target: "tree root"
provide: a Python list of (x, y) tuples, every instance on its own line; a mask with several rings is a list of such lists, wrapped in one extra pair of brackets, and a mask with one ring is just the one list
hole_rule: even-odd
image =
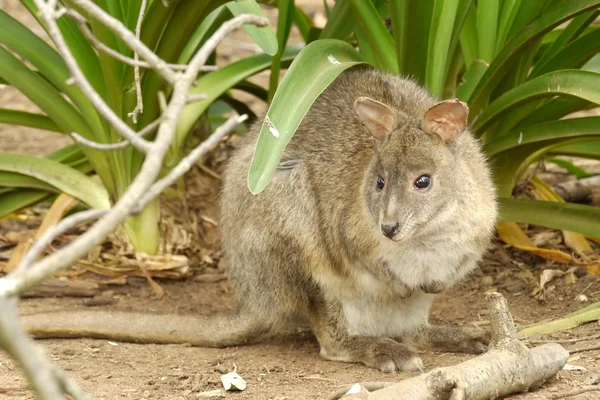
[(563, 368), (567, 361), (569, 354), (562, 346), (556, 343), (549, 343), (528, 350), (526, 346), (517, 339), (515, 327), (504, 297), (498, 293), (491, 293), (487, 295), (489, 303), (492, 335), (492, 342), (488, 353), (450, 367), (438, 368), (416, 377), (404, 380), (371, 392), (363, 392), (358, 396), (354, 395), (342, 396), (341, 399), (356, 399), (383, 400), (408, 399), (413, 400), (432, 399), (465, 400), (491, 399), (513, 393), (522, 392), (537, 388)]

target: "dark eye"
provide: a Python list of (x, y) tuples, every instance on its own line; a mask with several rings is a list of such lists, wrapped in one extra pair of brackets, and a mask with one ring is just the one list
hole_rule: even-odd
[(417, 189), (423, 189), (429, 187), (431, 183), (431, 178), (430, 176), (425, 174), (426, 175), (422, 175), (415, 180), (414, 185)]
[(385, 184), (385, 181), (383, 177), (382, 176), (378, 176), (377, 181), (377, 188), (379, 191), (383, 189)]

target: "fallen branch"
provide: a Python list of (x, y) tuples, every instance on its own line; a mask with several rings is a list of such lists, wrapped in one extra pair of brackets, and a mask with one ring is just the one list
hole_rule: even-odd
[(578, 353), (583, 352), (598, 350), (600, 350), (600, 344), (596, 344), (598, 345), (594, 345), (585, 347), (582, 348), (569, 350), (570, 354)]
[(394, 384), (368, 394), (368, 400), (420, 399), (447, 399), (452, 400), (467, 399), (472, 400), (496, 398), (513, 393), (522, 392), (537, 388), (563, 368), (567, 361), (569, 354), (563, 347), (555, 343), (550, 343), (528, 350), (526, 346), (517, 339), (515, 326), (504, 297), (498, 293), (487, 294), (489, 304), (492, 336), (492, 342), (488, 353), (453, 366), (435, 369), (430, 372)]

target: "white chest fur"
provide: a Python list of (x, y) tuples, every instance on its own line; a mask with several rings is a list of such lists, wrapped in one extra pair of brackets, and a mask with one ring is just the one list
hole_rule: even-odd
[(403, 335), (427, 324), (430, 306), (434, 296), (423, 292), (417, 292), (407, 299), (390, 298), (386, 301), (373, 301), (372, 297), (360, 296), (349, 298), (343, 300), (343, 309), (349, 334), (358, 334), (372, 336), (399, 338)]

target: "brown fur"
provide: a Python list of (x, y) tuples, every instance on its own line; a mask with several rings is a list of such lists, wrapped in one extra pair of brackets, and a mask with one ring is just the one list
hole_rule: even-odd
[[(433, 124), (422, 124), (428, 110), (439, 102), (412, 81), (357, 66), (343, 73), (315, 102), (285, 150), (275, 176), (263, 192), (253, 196), (247, 188), (247, 175), (260, 125), (255, 125), (232, 157), (225, 171), (221, 203), (223, 247), (239, 309), (234, 315), (204, 321), (190, 317), (178, 325), (180, 319), (171, 317), (171, 329), (166, 329), (156, 316), (96, 315), (96, 320), (112, 319), (111, 332), (89, 329), (89, 325), (108, 326), (103, 322), (79, 323), (73, 312), (61, 315), (61, 330), (52, 328), (59, 323), (44, 316), (26, 319), (26, 326), (38, 336), (92, 336), (126, 340), (185, 341), (204, 346), (219, 346), (240, 343), (266, 332), (278, 332), (299, 324), (308, 324), (320, 343), (322, 355), (328, 359), (362, 363), (387, 372), (419, 368), (420, 362), (414, 348), (442, 349), (446, 351), (482, 351), (487, 335), (476, 329), (428, 325), (427, 320), (433, 292), (439, 292), (465, 278), (476, 266), (491, 239), (497, 211), (493, 186), (479, 145), (468, 130), (456, 135), (456, 125), (449, 129), (453, 140), (436, 134), (445, 130), (443, 118)], [(363, 96), (381, 103), (394, 114), (383, 126), (395, 121), (394, 130), (376, 140), (368, 128), (369, 124), (355, 110), (355, 101)], [(399, 222), (401, 240), (394, 242), (380, 233), (380, 224), (387, 219)], [(432, 175), (431, 188), (416, 191), (412, 182), (424, 173)], [(384, 190), (376, 191), (377, 175), (385, 178)], [(120, 333), (118, 323), (126, 323), (133, 332)], [(434, 125), (436, 132), (425, 133), (420, 127)]]

